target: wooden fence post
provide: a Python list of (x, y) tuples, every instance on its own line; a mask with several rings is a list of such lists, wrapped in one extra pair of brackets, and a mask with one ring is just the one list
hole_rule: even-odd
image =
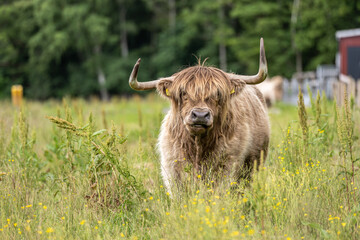
[(347, 94), (349, 99), (350, 99), (352, 95), (355, 99), (356, 95), (356, 84), (355, 80), (351, 77), (343, 74), (340, 74), (339, 82), (340, 84), (340, 89), (339, 95), (340, 99), (339, 99), (341, 104), (339, 105), (343, 105), (344, 103), (344, 96), (345, 90)]
[(13, 105), (19, 107), (22, 103), (23, 93), (23, 89), (22, 85), (13, 85), (11, 89), (12, 101)]

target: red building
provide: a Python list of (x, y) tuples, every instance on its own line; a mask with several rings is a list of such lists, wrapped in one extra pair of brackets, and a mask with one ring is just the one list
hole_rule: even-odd
[(360, 28), (356, 29), (342, 30), (336, 32), (336, 38), (339, 42), (339, 52), (337, 58), (337, 66), (340, 70), (340, 73), (350, 76), (356, 80), (360, 79)]

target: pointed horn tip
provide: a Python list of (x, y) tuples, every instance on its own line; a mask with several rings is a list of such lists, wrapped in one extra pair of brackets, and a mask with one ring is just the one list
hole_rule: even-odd
[(135, 66), (139, 66), (141, 61), (141, 58), (140, 58), (136, 61)]
[(263, 64), (267, 65), (267, 63), (265, 53), (264, 42), (262, 36), (260, 39), (260, 64), (263, 65)]
[(260, 49), (263, 50), (264, 48), (264, 41), (262, 37), (260, 39)]
[(141, 60), (141, 58), (139, 58), (134, 66), (129, 78), (129, 84), (131, 88), (135, 88), (137, 85), (137, 78), (139, 67)]

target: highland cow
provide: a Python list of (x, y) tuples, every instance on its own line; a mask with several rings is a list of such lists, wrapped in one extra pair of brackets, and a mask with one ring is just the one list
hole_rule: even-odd
[(137, 82), (137, 76), (140, 60), (136, 63), (130, 76), (129, 83), (133, 89), (140, 90), (157, 89), (158, 93), (171, 101), (171, 107), (163, 121), (158, 141), (158, 147), (161, 159), (161, 169), (163, 180), (169, 192), (173, 184), (182, 182), (186, 174), (184, 169), (190, 166), (196, 175), (205, 176), (210, 173), (219, 175), (224, 174), (231, 177), (232, 181), (238, 181), (245, 178), (249, 179), (255, 162), (259, 163), (262, 155), (265, 161), (269, 142), (269, 121), (264, 97), (255, 85), (264, 81), (267, 75), (267, 65), (262, 37), (260, 43), (260, 60), (258, 74), (251, 76), (227, 73), (217, 68), (205, 66), (199, 62), (197, 66), (189, 67), (168, 77), (148, 82)]

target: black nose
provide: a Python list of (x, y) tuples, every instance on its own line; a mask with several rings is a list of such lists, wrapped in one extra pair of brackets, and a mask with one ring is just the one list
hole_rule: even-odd
[(205, 123), (209, 121), (210, 119), (210, 111), (205, 109), (193, 109), (191, 113), (191, 118), (193, 122)]

